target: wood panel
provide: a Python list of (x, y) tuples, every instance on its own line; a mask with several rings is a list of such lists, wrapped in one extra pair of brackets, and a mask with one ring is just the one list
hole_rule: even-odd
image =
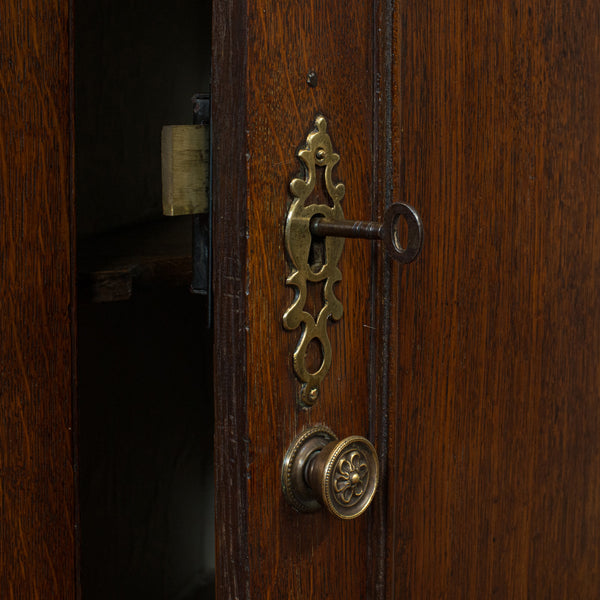
[[(348, 189), (343, 202), (345, 214), (357, 218), (370, 218), (372, 135), (372, 8), (370, 3), (359, 5), (285, 2), (276, 6), (265, 0), (252, 8), (248, 28), (256, 36), (251, 46), (252, 66), (249, 95), (248, 148), (250, 155), (248, 197), (248, 323), (248, 435), (251, 445), (248, 492), (250, 549), (251, 581), (257, 598), (293, 598), (299, 600), (322, 595), (326, 589), (333, 598), (365, 598), (368, 580), (364, 573), (368, 552), (368, 522), (371, 515), (349, 522), (339, 521), (323, 510), (311, 515), (299, 514), (286, 504), (281, 493), (280, 474), (282, 457), (294, 437), (310, 424), (325, 423), (340, 437), (369, 434), (368, 360), (370, 333), (370, 243), (347, 240), (340, 264), (343, 279), (335, 288), (344, 305), (344, 319), (329, 326), (332, 348), (332, 368), (323, 383), (318, 404), (306, 411), (296, 405), (297, 386), (290, 359), (301, 331), (282, 332), (281, 315), (294, 298), (294, 291), (284, 285), (290, 270), (283, 252), (283, 225), (289, 194), (287, 187), (301, 169), (295, 153), (313, 124), (317, 112), (328, 118), (328, 130), (341, 160), (333, 173)], [(317, 88), (307, 85), (307, 76), (312, 69), (317, 75)]]
[[(369, 436), (378, 427), (368, 417), (377, 387), (370, 364), (378, 358), (371, 341), (379, 311), (372, 310), (371, 243), (360, 240), (347, 241), (340, 265), (344, 277), (336, 289), (344, 305), (344, 319), (329, 326), (333, 352), (332, 367), (323, 384), (319, 402), (307, 411), (296, 403), (298, 385), (290, 360), (301, 331), (285, 332), (281, 320), (295, 293), (284, 284), (290, 270), (284, 254), (283, 232), (286, 212), (290, 202), (289, 182), (302, 171), (296, 153), (320, 113), (326, 116), (333, 145), (342, 158), (333, 176), (346, 184), (344, 211), (350, 218), (369, 219), (380, 210), (373, 199), (380, 181), (372, 166), (376, 150), (375, 97), (380, 56), (373, 35), (380, 16), (372, 3), (306, 2), (218, 3), (213, 22), (213, 124), (216, 449), (217, 489), (217, 588), (222, 598), (362, 598), (370, 596), (380, 550), (374, 551), (371, 540), (381, 521), (378, 507), (352, 522), (340, 522), (323, 511), (310, 515), (300, 514), (286, 504), (281, 492), (280, 471), (284, 453), (295, 436), (310, 424), (325, 423), (340, 437), (355, 434)], [(307, 76), (314, 70), (317, 84)]]
[(427, 236), (421, 258), (404, 273), (395, 320), (400, 352), (390, 421), (395, 425), (390, 462), (389, 506), (393, 509), (388, 572), (393, 573), (388, 598), (460, 597), (545, 598), (597, 598), (600, 583), (600, 234), (600, 4), (583, 0), (568, 3), (542, 0), (479, 3), (405, 0), (396, 13), (394, 45), (401, 57), (393, 70), (398, 89), (394, 118), (397, 186), (422, 215)]
[(25, 4), (10, 0), (0, 6), (0, 253), (0, 598), (74, 598), (76, 590), (75, 557), (76, 551), (72, 411), (73, 348), (71, 235), (72, 131), (70, 84), (69, 3), (47, 1)]

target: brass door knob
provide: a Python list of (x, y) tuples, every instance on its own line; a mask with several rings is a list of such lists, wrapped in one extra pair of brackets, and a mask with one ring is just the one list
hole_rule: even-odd
[(379, 473), (378, 460), (375, 448), (368, 440), (360, 436), (352, 436), (339, 440), (328, 427), (319, 425), (304, 432), (296, 438), (289, 448), (285, 456), (282, 468), (282, 488), (287, 501), (298, 510), (304, 512), (312, 512), (324, 506), (335, 516), (342, 519), (352, 519), (363, 513), (369, 506), (377, 489)]

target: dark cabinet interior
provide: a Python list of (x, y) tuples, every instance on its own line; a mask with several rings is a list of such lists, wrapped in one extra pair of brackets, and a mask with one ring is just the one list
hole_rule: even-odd
[(138, 2), (110, 0), (98, 4), (75, 0), (75, 118), (78, 293), (78, 452), (82, 599), (129, 598), (181, 600), (214, 596), (214, 550), (213, 417), (211, 371), (211, 333), (207, 325), (207, 297), (190, 293), (192, 217), (162, 217), (161, 199), (160, 136), (162, 125), (192, 123), (192, 94), (209, 91), (211, 1)]

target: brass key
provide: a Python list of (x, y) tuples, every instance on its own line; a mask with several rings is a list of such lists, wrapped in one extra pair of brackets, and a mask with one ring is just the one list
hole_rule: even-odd
[[(384, 214), (383, 223), (368, 221), (334, 220), (316, 216), (311, 220), (310, 230), (313, 235), (325, 237), (363, 238), (367, 239), (382, 240), (390, 256), (394, 259), (405, 264), (412, 262), (418, 255), (422, 247), (423, 235), (423, 226), (419, 215), (412, 206), (402, 203), (394, 203), (387, 208)], [(401, 218), (405, 219), (408, 229), (408, 234), (406, 247), (401, 246), (398, 226)]]

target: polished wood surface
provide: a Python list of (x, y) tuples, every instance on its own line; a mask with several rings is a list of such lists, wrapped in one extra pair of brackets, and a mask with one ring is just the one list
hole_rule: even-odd
[(410, 0), (400, 4), (395, 23), (395, 44), (400, 53), (393, 72), (399, 87), (394, 112), (396, 184), (422, 215), (427, 236), (421, 258), (403, 272), (394, 315), (399, 354), (393, 387), (389, 493), (390, 521), (388, 598), (598, 598), (600, 587), (600, 36), (600, 5), (593, 1), (558, 2), (544, 1), (485, 3)]
[(0, 75), (2, 86), (0, 97), (0, 399), (0, 598), (70, 599), (76, 597), (76, 540), (74, 487), (72, 386), (73, 378), (73, 300), (71, 252), (72, 194), (72, 128), (70, 86), (69, 3), (41, 2), (26, 5), (10, 0), (0, 5)]
[[(222, 597), (355, 598), (502, 597), (596, 598), (600, 587), (600, 368), (600, 207), (598, 200), (600, 176), (600, 9), (592, 1), (483, 3), (409, 1), (400, 3), (252, 3), (222, 3), (215, 13), (214, 104), (216, 361), (218, 589)], [(426, 234), (423, 255), (408, 268), (390, 264), (370, 242), (346, 241), (339, 292), (346, 311), (341, 322), (329, 326), (335, 356), (318, 405), (305, 412), (293, 404), (296, 387), (290, 359), (298, 334), (282, 331), (281, 316), (293, 294), (283, 285), (289, 269), (282, 253), (287, 184), (300, 170), (294, 155), (319, 111), (327, 116), (334, 145), (342, 158), (335, 175), (346, 184), (345, 213), (348, 218), (378, 218), (383, 205), (402, 199), (422, 214)], [(323, 513), (299, 516), (285, 505), (279, 489), (279, 467), (288, 442), (308, 424), (324, 422), (342, 436), (357, 432), (373, 439), (381, 458), (382, 484), (377, 499), (362, 520), (341, 524)], [(306, 84), (310, 70), (317, 72), (317, 87)]]
[(374, 325), (371, 312), (371, 243), (363, 240), (348, 240), (340, 264), (343, 278), (335, 290), (344, 305), (344, 319), (328, 327), (333, 349), (333, 364), (323, 383), (319, 402), (307, 411), (297, 405), (298, 384), (292, 368), (292, 355), (301, 331), (285, 332), (281, 320), (295, 293), (284, 283), (290, 271), (284, 252), (283, 228), (290, 200), (289, 182), (302, 171), (295, 153), (313, 127), (318, 113), (326, 115), (329, 133), (341, 160), (334, 172), (334, 181), (343, 181), (347, 191), (342, 206), (349, 219), (372, 219), (374, 130), (375, 54), (373, 35), (375, 14), (371, 3), (263, 2), (227, 4), (215, 5), (213, 81), (215, 356), (217, 504), (217, 588), (222, 598), (325, 598), (367, 598), (374, 558), (368, 542), (375, 517), (372, 510), (356, 520), (342, 523), (324, 511), (302, 515), (287, 505), (281, 492), (280, 473), (284, 453), (297, 434), (312, 424), (325, 423), (340, 437), (370, 434), (370, 341)]
[(249, 598), (248, 533), (246, 478), (248, 459), (247, 429), (246, 354), (246, 301), (244, 293), (246, 250), (246, 173), (244, 155), (246, 146), (244, 130), (247, 106), (246, 95), (233, 92), (245, 78), (247, 34), (245, 10), (238, 10), (234, 2), (221, 2), (213, 9), (213, 81), (212, 96), (213, 224), (213, 240), (214, 364), (215, 446), (215, 515), (216, 563), (215, 584), (217, 598)]

